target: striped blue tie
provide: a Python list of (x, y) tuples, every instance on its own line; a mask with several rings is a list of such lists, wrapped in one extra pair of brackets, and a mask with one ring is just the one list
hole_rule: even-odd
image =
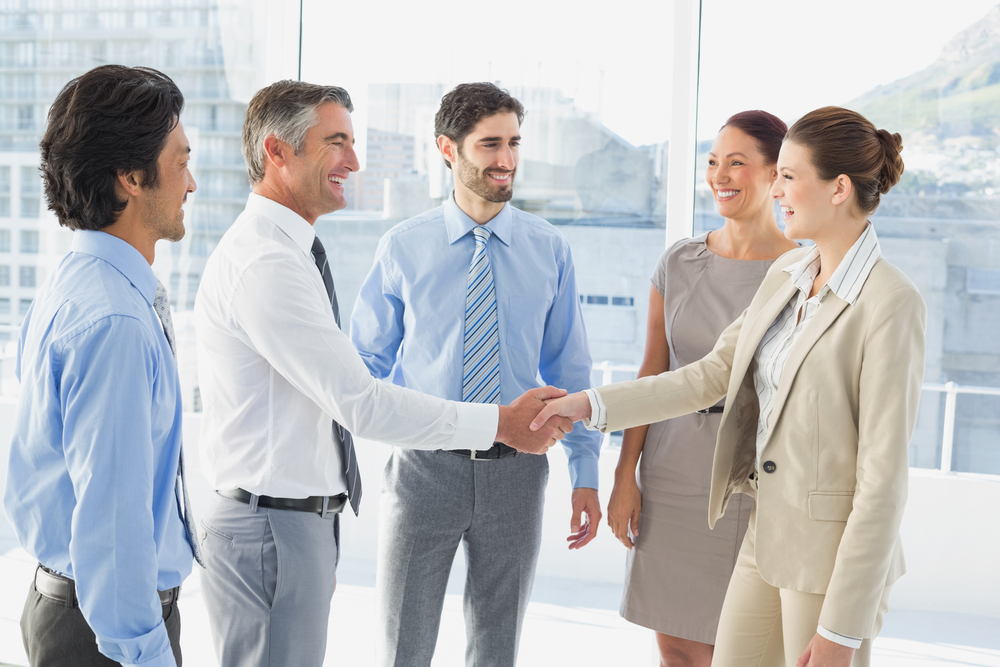
[(500, 403), (500, 394), (499, 342), (497, 308), (493, 276), (487, 251), (487, 244), (490, 237), (490, 229), (478, 224), (474, 230), (476, 245), (470, 268), (468, 280), (464, 348), (463, 402)]

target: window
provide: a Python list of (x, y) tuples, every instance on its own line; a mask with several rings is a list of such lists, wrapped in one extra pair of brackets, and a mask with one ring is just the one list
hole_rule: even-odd
[(22, 230), (20, 233), (20, 247), (19, 249), (22, 254), (37, 254), (39, 250), (39, 232), (32, 230)]
[(0, 265), (0, 287), (5, 287), (10, 286), (11, 271), (10, 270), (11, 267), (7, 265)]
[(19, 315), (23, 316), (27, 314), (30, 308), (33, 299), (19, 299)]
[[(21, 212), (20, 214), (22, 218), (39, 218), (40, 202), (39, 197), (21, 197)], [(37, 244), (35, 250), (31, 252), (37, 252)], [(22, 248), (22, 252), (29, 252), (24, 250)]]
[[(871, 219), (877, 231), (884, 256), (911, 277), (929, 307), (924, 383), (940, 386), (949, 381), (972, 387), (1000, 387), (1000, 225), (1000, 162), (995, 158), (1000, 119), (983, 99), (993, 93), (997, 79), (986, 64), (986, 41), (977, 41), (995, 21), (994, 1), (924, 6), (921, 11), (900, 14), (892, 3), (866, 0), (842, 0), (839, 13), (818, 15), (818, 6), (790, 14), (780, 1), (703, 0), (699, 92), (699, 179), (704, 177), (705, 156), (714, 136), (729, 115), (745, 109), (766, 109), (790, 124), (811, 109), (833, 103), (860, 111), (879, 127), (903, 135), (905, 172)], [(954, 458), (944, 466), (960, 471), (1000, 474), (1000, 396), (961, 393), (954, 404)], [(944, 393), (925, 389), (910, 449), (911, 466), (939, 468), (947, 409)], [(696, 202), (695, 233), (722, 225), (708, 187), (700, 183)], [(779, 14), (781, 40), (768, 40), (740, 52), (740, 76), (732, 76), (732, 46), (748, 34), (769, 34)], [(785, 85), (794, 88), (794, 94), (775, 94), (776, 66)], [(845, 33), (866, 49), (843, 49)], [(883, 38), (886, 25), (893, 25), (893, 40)], [(831, 79), (816, 72), (846, 72)], [(822, 20), (825, 30), (808, 29)]]
[(11, 304), (9, 298), (0, 298), (0, 315), (9, 315), (11, 311)]
[[(519, 149), (519, 164), (511, 204), (555, 224), (571, 244), (593, 358), (634, 366), (642, 360), (649, 279), (665, 247), (667, 156), (669, 149), (673, 48), (663, 48), (673, 32), (675, 3), (620, 3), (595, 22), (589, 12), (571, 12), (558, 0), (541, 0), (532, 5), (532, 18), (505, 34), (504, 58), (465, 53), (457, 57), (446, 42), (427, 42), (424, 34), (468, 34), (471, 26), (495, 22), (495, 7), (472, 4), (457, 12), (407, 12), (391, 26), (380, 18), (378, 4), (360, 3), (350, 9), (351, 20), (358, 25), (378, 25), (393, 49), (357, 62), (342, 84), (360, 104), (352, 119), (363, 170), (348, 179), (348, 209), (328, 217), (349, 240), (327, 250), (342, 256), (330, 260), (362, 275), (369, 269), (378, 239), (390, 225), (438, 206), (451, 194), (453, 174), (443, 163), (434, 140), (433, 119), (443, 95), (460, 82), (496, 81), (526, 107)], [(323, 55), (328, 46), (325, 24), (344, 20), (342, 5), (306, 0), (303, 11), (302, 78), (308, 81), (328, 80)], [(348, 51), (371, 52), (364, 34), (343, 34), (337, 45)], [(358, 290), (351, 282), (339, 281), (338, 290), (342, 311), (349, 312)], [(400, 59), (397, 53), (421, 53), (421, 58)], [(600, 49), (581, 49), (580, 44), (601, 44)], [(646, 64), (656, 63), (654, 75)]]
[(11, 248), (11, 234), (10, 230), (0, 230), (0, 252), (10, 252)]
[[(19, 269), (19, 286), (33, 288), (36, 286), (36, 267), (30, 266), (21, 266)], [(8, 283), (9, 281), (9, 267), (4, 267), (8, 269)]]

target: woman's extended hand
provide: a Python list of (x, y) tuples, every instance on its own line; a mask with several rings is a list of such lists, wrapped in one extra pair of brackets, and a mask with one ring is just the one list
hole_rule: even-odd
[(551, 417), (556, 415), (567, 418), (574, 422), (591, 417), (591, 411), (590, 400), (585, 392), (579, 392), (557, 399), (547, 401), (546, 405), (533, 420), (530, 426), (531, 431), (536, 431), (544, 425)]
[(624, 479), (616, 480), (610, 498), (607, 510), (608, 514), (607, 521), (616, 538), (629, 550), (634, 546), (630, 534), (638, 537), (641, 506), (641, 494), (634, 476)]

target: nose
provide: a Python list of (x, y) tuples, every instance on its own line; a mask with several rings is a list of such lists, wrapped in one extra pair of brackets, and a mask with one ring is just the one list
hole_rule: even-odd
[(715, 183), (723, 183), (728, 182), (729, 178), (729, 168), (723, 164), (719, 164), (715, 170), (713, 179)]
[(781, 181), (780, 175), (773, 183), (770, 189), (770, 194), (772, 198), (776, 199), (780, 199), (783, 195), (783, 190), (780, 185)]
[(517, 161), (515, 150), (511, 146), (507, 146), (499, 150), (498, 157), (498, 166), (503, 169), (512, 170), (516, 167)]
[(360, 164), (353, 144), (348, 145), (347, 157), (347, 161), (344, 166), (354, 173), (360, 170)]
[(188, 174), (188, 183), (187, 192), (192, 193), (197, 190), (197, 184), (193, 175), (189, 169)]

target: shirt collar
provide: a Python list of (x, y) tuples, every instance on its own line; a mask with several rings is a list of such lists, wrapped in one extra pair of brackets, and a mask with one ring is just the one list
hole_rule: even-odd
[(143, 255), (134, 246), (119, 238), (103, 231), (85, 230), (75, 230), (71, 247), (71, 252), (90, 255), (109, 263), (125, 277), (139, 292), (151, 306), (154, 302), (158, 281), (150, 265)]
[[(831, 291), (847, 303), (854, 305), (872, 269), (881, 256), (881, 251), (873, 225), (869, 222), (862, 234), (851, 247), (833, 274), (818, 294), (820, 301), (824, 300), (827, 294)], [(802, 260), (785, 268), (795, 286), (808, 294), (812, 284), (820, 269), (820, 257), (818, 248), (814, 246)]]
[(267, 219), (273, 223), (291, 239), (302, 251), (307, 257), (311, 257), (312, 247), (316, 235), (314, 227), (298, 214), (285, 206), (258, 194), (250, 193), (245, 210)]
[[(450, 245), (454, 243), (472, 231), (478, 225), (456, 204), (453, 193), (447, 199), (444, 205), (444, 217)], [(495, 217), (486, 224), (492, 235), (509, 247), (511, 238), (512, 220), (512, 211), (508, 201)]]

